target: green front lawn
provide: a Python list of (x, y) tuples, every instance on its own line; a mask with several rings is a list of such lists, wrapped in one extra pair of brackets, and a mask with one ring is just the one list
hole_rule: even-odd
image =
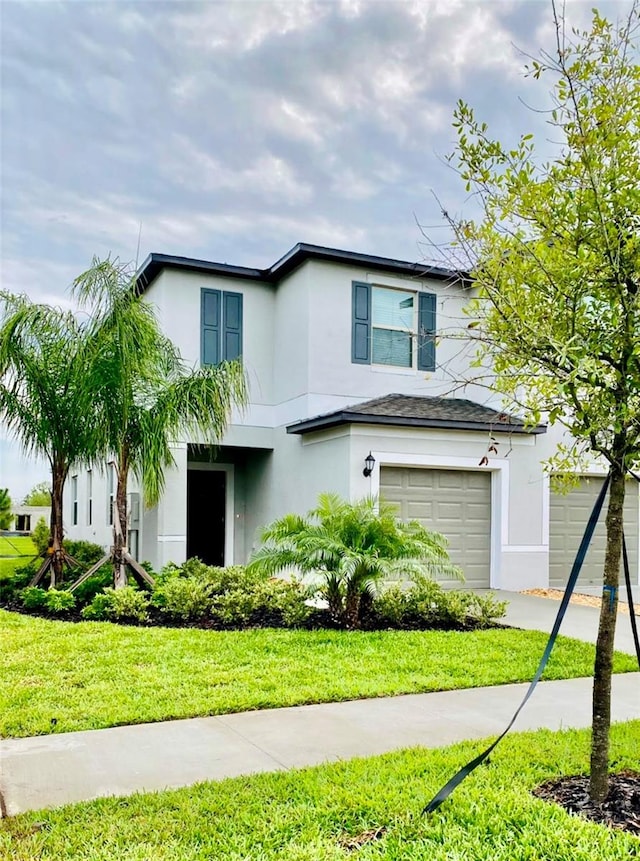
[(0, 556), (26, 556), (31, 558), (37, 555), (37, 550), (32, 540), (29, 536), (10, 537), (0, 536)]
[[(528, 681), (532, 677), (547, 638), (542, 633), (499, 629), (473, 632), (403, 631), (359, 632), (260, 629), (222, 632), (195, 629), (139, 628), (100, 623), (66, 623), (0, 611), (0, 736), (25, 736), (60, 732), (302, 704)], [(589, 645), (560, 637), (546, 673), (548, 680), (591, 675), (595, 650)], [(617, 654), (615, 661), (616, 672), (635, 670), (633, 657)]]
[(30, 537), (8, 537), (0, 536), (0, 578), (11, 576), (14, 572), (17, 566), (25, 565), (33, 560), (37, 555), (37, 550)]
[[(560, 808), (531, 796), (530, 791), (542, 782), (561, 775), (585, 773), (588, 767), (588, 731), (536, 732), (508, 737), (493, 753), (489, 765), (481, 767), (465, 781), (434, 815), (420, 817), (422, 806), (457, 769), (483, 748), (484, 742), (467, 742), (440, 750), (415, 749), (378, 757), (283, 773), (267, 774), (199, 785), (182, 790), (103, 800), (20, 816), (0, 822), (0, 858), (15, 861), (38, 859), (97, 861), (327, 861), (383, 859), (390, 861), (625, 861), (640, 857), (640, 839), (569, 815)], [(639, 767), (640, 720), (613, 727), (611, 756), (619, 770)], [(385, 828), (380, 838), (349, 851), (344, 843), (368, 832), (373, 833)]]

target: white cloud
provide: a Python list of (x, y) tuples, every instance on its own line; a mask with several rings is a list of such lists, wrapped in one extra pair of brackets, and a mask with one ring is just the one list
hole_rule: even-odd
[(208, 3), (191, 6), (188, 11), (182, 10), (170, 15), (171, 26), (177, 31), (178, 38), (183, 38), (191, 48), (222, 49), (241, 51), (255, 50), (269, 38), (309, 28), (329, 12), (329, 5), (305, 0), (271, 0), (267, 2), (258, 2), (251, 0), (251, 2), (235, 2), (230, 4)]
[(207, 192), (224, 190), (243, 195), (260, 195), (271, 200), (299, 203), (307, 201), (311, 195), (311, 188), (284, 159), (267, 152), (248, 162), (236, 167), (222, 161), (196, 145), (184, 135), (178, 133), (167, 143), (160, 167), (163, 173), (186, 187)]

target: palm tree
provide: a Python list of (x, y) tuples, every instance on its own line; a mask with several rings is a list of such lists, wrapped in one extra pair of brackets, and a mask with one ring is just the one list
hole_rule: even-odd
[(71, 562), (63, 547), (63, 488), (71, 465), (82, 459), (90, 459), (100, 448), (103, 443), (100, 426), (96, 419), (92, 393), (86, 384), (90, 360), (85, 327), (73, 314), (54, 307), (32, 303), (27, 297), (3, 292), (0, 296), (0, 416), (26, 453), (41, 456), (48, 460), (52, 475), (51, 498), (50, 545), (44, 561), (31, 583), (38, 583), (49, 570), (51, 588), (61, 579), (65, 562)]
[(9, 529), (13, 519), (11, 512), (12, 504), (8, 488), (0, 488), (0, 529), (5, 530)]
[(450, 562), (446, 549), (447, 541), (441, 534), (429, 531), (416, 521), (402, 522), (395, 515), (393, 505), (369, 497), (351, 503), (334, 494), (320, 494), (318, 506), (305, 516), (289, 514), (267, 526), (260, 535), (264, 545), (254, 553), (247, 568), (273, 575), (288, 569), (320, 575), (324, 580), (323, 590), (332, 620), (341, 627), (352, 629), (359, 627), (361, 598), (379, 581), (398, 574), (461, 577), (461, 571)]
[(156, 505), (163, 491), (165, 469), (174, 464), (170, 443), (189, 436), (207, 444), (218, 443), (225, 431), (233, 406), (246, 404), (247, 395), (244, 372), (240, 361), (224, 362), (215, 367), (189, 368), (173, 344), (161, 331), (152, 306), (141, 298), (136, 290), (135, 275), (115, 260), (94, 260), (92, 266), (74, 281), (73, 296), (93, 311), (88, 326), (92, 349), (91, 376), (87, 381), (99, 398), (100, 419), (106, 434), (106, 444), (101, 454), (103, 458), (113, 454), (117, 480), (113, 514), (114, 538), (112, 558), (115, 588), (127, 585), (127, 565), (137, 577), (149, 582), (149, 577), (127, 551), (127, 489), (130, 472), (139, 479), (146, 506)]

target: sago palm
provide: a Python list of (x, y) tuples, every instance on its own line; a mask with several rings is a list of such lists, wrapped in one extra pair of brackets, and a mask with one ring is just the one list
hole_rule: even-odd
[(82, 305), (91, 308), (89, 331), (94, 360), (91, 364), (92, 377), (89, 382), (100, 401), (99, 410), (107, 441), (101, 456), (114, 456), (117, 480), (114, 517), (114, 586), (126, 585), (128, 564), (140, 578), (146, 575), (127, 552), (127, 488), (130, 472), (138, 478), (146, 506), (156, 505), (163, 491), (165, 470), (174, 464), (170, 442), (187, 438), (206, 444), (217, 444), (223, 435), (234, 405), (243, 406), (247, 397), (244, 371), (239, 361), (194, 370), (188, 367), (171, 341), (162, 333), (152, 306), (137, 294), (133, 273), (116, 261), (108, 259), (102, 261), (94, 260), (92, 267), (75, 280), (73, 293)]
[(267, 526), (261, 534), (263, 545), (252, 557), (248, 566), (272, 575), (289, 569), (322, 577), (324, 595), (328, 603), (330, 615), (336, 624), (349, 629), (359, 627), (361, 597), (379, 581), (393, 576), (418, 574), (445, 577), (461, 577), (461, 571), (449, 561), (445, 536), (425, 529), (418, 521), (403, 522), (396, 517), (394, 506), (369, 496), (356, 502), (348, 502), (333, 494), (320, 494), (317, 507), (304, 516), (289, 514)]

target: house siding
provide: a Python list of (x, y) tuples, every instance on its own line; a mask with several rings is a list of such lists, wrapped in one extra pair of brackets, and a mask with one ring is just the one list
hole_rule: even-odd
[[(498, 453), (488, 451), (492, 441), (489, 433), (367, 425), (341, 426), (300, 436), (286, 433), (286, 425), (391, 393), (434, 396), (455, 396), (455, 382), (467, 377), (475, 348), (459, 339), (468, 322), (463, 310), (472, 293), (454, 282), (373, 271), (356, 262), (338, 263), (310, 258), (275, 284), (224, 275), (164, 268), (147, 290), (144, 297), (156, 307), (161, 325), (191, 366), (200, 364), (200, 308), (202, 288), (243, 295), (243, 362), (248, 378), (250, 402), (244, 411), (235, 410), (217, 456), (233, 470), (232, 561), (244, 562), (258, 545), (259, 529), (289, 511), (304, 513), (316, 504), (319, 492), (332, 492), (354, 499), (378, 492), (381, 466), (483, 470), (491, 475), (491, 586), (507, 589), (522, 589), (548, 585), (549, 529), (549, 486), (541, 464), (554, 452), (562, 434), (558, 429), (539, 436), (496, 434)], [(438, 336), (435, 371), (425, 371), (357, 363), (352, 360), (352, 284), (356, 282), (434, 294)], [(156, 508), (142, 511), (139, 555), (158, 568), (170, 560), (181, 562), (186, 556), (186, 490), (190, 442), (206, 443), (201, 439), (176, 442), (176, 467), (168, 471), (165, 494)], [(69, 536), (110, 544), (112, 535), (106, 521), (106, 476), (94, 470), (94, 518), (89, 528), (84, 521), (86, 481), (82, 470), (78, 474), (80, 525), (71, 528), (71, 498), (67, 493), (65, 521)], [(459, 396), (501, 410), (501, 399), (483, 387), (467, 384)], [(363, 477), (364, 459), (371, 450), (377, 460), (372, 477)]]

